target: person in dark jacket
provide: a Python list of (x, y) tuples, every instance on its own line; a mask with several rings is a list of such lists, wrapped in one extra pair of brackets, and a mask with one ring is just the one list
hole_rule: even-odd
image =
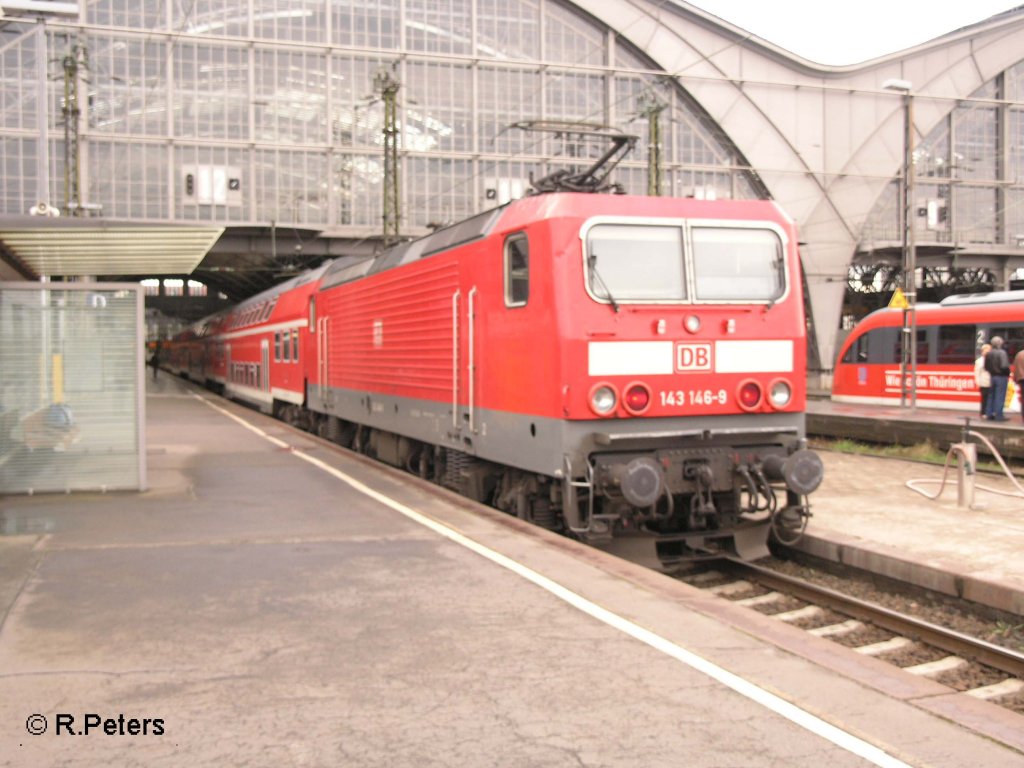
[(987, 414), (987, 418), (991, 421), (1008, 421), (1003, 412), (1010, 371), (1010, 363), (1007, 353), (1003, 348), (1004, 340), (998, 336), (994, 336), (990, 341), (992, 348), (985, 357), (985, 368), (991, 375), (991, 384)]

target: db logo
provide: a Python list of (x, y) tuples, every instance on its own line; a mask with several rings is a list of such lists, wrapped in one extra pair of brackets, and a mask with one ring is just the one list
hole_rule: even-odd
[(682, 343), (676, 345), (676, 372), (701, 371), (712, 371), (712, 345), (708, 343), (696, 343), (690, 344)]

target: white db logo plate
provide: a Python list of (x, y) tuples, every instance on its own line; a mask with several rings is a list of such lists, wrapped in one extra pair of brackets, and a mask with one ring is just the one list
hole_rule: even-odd
[(675, 368), (677, 372), (711, 371), (713, 363), (712, 356), (712, 343), (678, 343), (675, 351), (676, 363)]

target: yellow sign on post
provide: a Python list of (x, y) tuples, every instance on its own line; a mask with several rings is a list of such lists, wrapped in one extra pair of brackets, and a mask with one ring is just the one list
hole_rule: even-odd
[(909, 304), (901, 288), (896, 288), (888, 305), (889, 308), (907, 309), (909, 308)]

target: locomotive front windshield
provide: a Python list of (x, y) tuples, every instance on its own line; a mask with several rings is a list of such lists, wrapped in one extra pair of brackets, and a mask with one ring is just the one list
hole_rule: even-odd
[(604, 224), (591, 228), (588, 238), (588, 277), (592, 295), (604, 300), (651, 301), (682, 300), (687, 298), (683, 259), (682, 230), (678, 227)]
[(690, 253), (685, 252), (683, 227), (631, 224), (598, 224), (589, 229), (586, 239), (587, 278), (590, 294), (599, 300), (613, 302), (709, 301), (734, 301), (775, 302), (785, 294), (786, 278), (782, 242), (774, 231), (767, 229), (712, 226), (694, 226), (689, 229)]

